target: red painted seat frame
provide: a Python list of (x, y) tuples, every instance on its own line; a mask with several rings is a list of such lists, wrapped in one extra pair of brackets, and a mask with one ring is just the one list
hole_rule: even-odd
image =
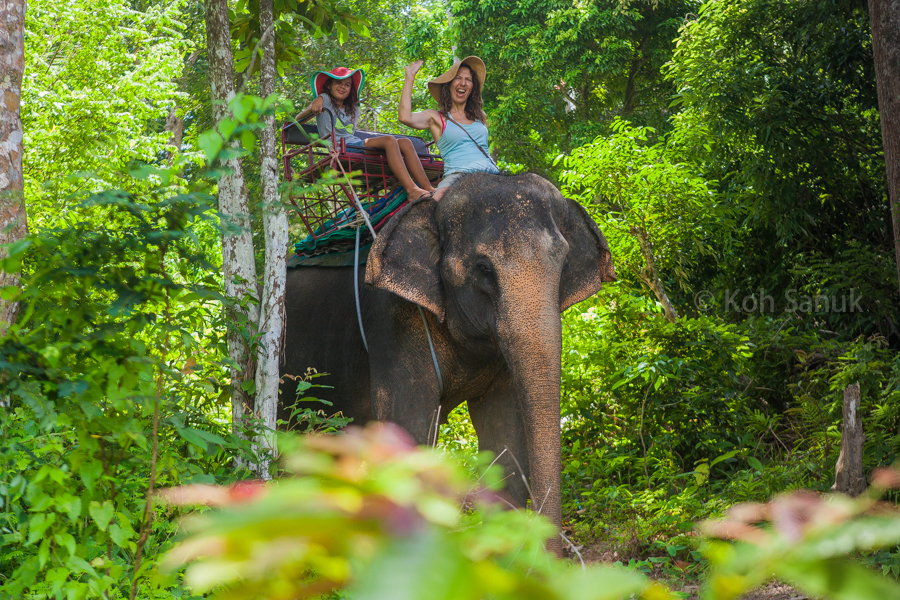
[[(341, 211), (355, 206), (352, 193), (354, 189), (361, 203), (367, 210), (379, 199), (394, 189), (399, 183), (387, 163), (386, 156), (382, 151), (353, 148), (348, 149), (344, 139), (336, 140), (333, 129), (330, 135), (332, 144), (336, 144), (339, 151), (337, 158), (346, 173), (354, 178), (355, 184), (341, 183), (326, 186), (316, 190), (307, 189), (324, 178), (325, 174), (333, 170), (341, 171), (331, 155), (330, 148), (321, 142), (297, 143), (289, 141), (287, 131), (294, 122), (282, 125), (282, 152), (284, 182), (297, 182), (299, 189), (290, 192), (290, 198), (310, 235), (315, 239), (338, 228), (332, 225), (326, 232), (324, 226), (329, 219), (333, 222)], [(420, 161), (430, 180), (437, 182), (444, 171), (441, 158), (430, 153), (430, 143), (424, 146), (429, 150), (427, 155), (419, 154)], [(295, 171), (292, 161), (305, 159), (307, 167)], [(302, 122), (295, 125), (302, 128)]]

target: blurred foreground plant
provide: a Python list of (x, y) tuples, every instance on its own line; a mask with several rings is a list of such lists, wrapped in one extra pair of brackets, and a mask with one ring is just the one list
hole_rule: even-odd
[(501, 510), (497, 496), (466, 481), (460, 468), (416, 446), (400, 428), (387, 424), (374, 424), (364, 429), (352, 427), (339, 436), (315, 435), (283, 439), (283, 446), (295, 445), (284, 453), (286, 470), (300, 477), (285, 477), (273, 483), (227, 487), (188, 486), (162, 491), (162, 500), (178, 505), (205, 504), (222, 508), (193, 517), (185, 524), (190, 536), (168, 554), (167, 563), (172, 570), (188, 562), (185, 580), (198, 593), (213, 591), (214, 599), (266, 599), (307, 598), (345, 589), (353, 599), (449, 599), (508, 598), (610, 600), (633, 594), (650, 599), (670, 598), (669, 593), (640, 574), (610, 567), (576, 568), (547, 554), (542, 541), (555, 533), (551, 524), (530, 512)]
[(705, 522), (700, 529), (710, 537), (720, 539), (710, 541), (705, 551), (711, 566), (703, 598), (711, 600), (731, 600), (773, 578), (789, 582), (815, 597), (823, 596), (832, 600), (876, 600), (900, 597), (900, 585), (895, 580), (884, 577), (848, 559), (848, 555), (896, 546), (900, 541), (900, 513), (895, 505), (877, 502), (876, 498), (880, 490), (900, 487), (900, 470), (881, 469), (875, 472), (869, 494), (853, 500), (845, 496), (798, 492), (782, 495), (765, 504), (750, 503), (733, 506), (723, 520)]

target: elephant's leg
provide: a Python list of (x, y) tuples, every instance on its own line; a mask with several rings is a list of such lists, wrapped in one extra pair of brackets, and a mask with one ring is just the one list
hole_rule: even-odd
[[(372, 312), (380, 318), (373, 320), (367, 335), (369, 342), (369, 357), (372, 404), (375, 420), (394, 422), (407, 430), (419, 445), (433, 444), (435, 426), (439, 416), (441, 392), (418, 306), (383, 293), (382, 301)], [(435, 330), (439, 326), (435, 318), (426, 311), (438, 356), (446, 355), (443, 341)]]
[[(505, 490), (520, 507), (524, 507), (528, 498), (528, 491), (523, 479), (529, 476), (528, 446), (522, 417), (517, 408), (517, 402), (513, 385), (508, 372), (501, 373), (486, 394), (477, 399), (468, 401), (469, 413), (478, 437), (479, 450), (489, 450), (499, 457), (498, 464), (502, 465), (506, 473)], [(542, 499), (536, 497), (533, 501), (533, 510), (538, 510)]]

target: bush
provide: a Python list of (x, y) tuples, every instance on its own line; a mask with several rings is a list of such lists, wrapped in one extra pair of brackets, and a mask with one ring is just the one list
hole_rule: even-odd
[(0, 342), (0, 395), (3, 399), (0, 458), (0, 597), (109, 598), (169, 597), (181, 584), (157, 571), (156, 554), (169, 545), (176, 526), (166, 515), (160, 519), (146, 495), (156, 487), (191, 482), (228, 482), (244, 476), (232, 465), (233, 456), (253, 457), (249, 444), (232, 432), (227, 420), (230, 400), (224, 347), (222, 314), (216, 272), (198, 245), (197, 230), (213, 227), (210, 196), (159, 186), (149, 205), (119, 191), (102, 192), (83, 199), (82, 214), (113, 209), (118, 219), (103, 230), (87, 222), (40, 232), (13, 246), (1, 267), (9, 272), (28, 267), (18, 299), (23, 304), (19, 319)]

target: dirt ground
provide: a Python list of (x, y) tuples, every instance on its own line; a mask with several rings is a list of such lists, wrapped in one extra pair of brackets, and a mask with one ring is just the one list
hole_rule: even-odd
[[(771, 582), (761, 588), (743, 596), (741, 596), (741, 600), (815, 600), (792, 587), (778, 582)], [(676, 591), (691, 592), (690, 600), (694, 600), (698, 598), (699, 586), (695, 585), (686, 585)]]
[(772, 582), (764, 587), (750, 594), (743, 596), (743, 600), (813, 600), (812, 598), (790, 586), (776, 582)]
[[(778, 581), (773, 581), (750, 593), (741, 596), (741, 600), (817, 600), (794, 588)], [(614, 552), (596, 547), (584, 547), (579, 549), (582, 558), (586, 564), (604, 563), (611, 564), (621, 559)], [(686, 577), (682, 582), (660, 580), (668, 587), (674, 591), (686, 592), (690, 594), (689, 600), (699, 600), (699, 581)], [(578, 557), (572, 556), (573, 560), (578, 561)]]

